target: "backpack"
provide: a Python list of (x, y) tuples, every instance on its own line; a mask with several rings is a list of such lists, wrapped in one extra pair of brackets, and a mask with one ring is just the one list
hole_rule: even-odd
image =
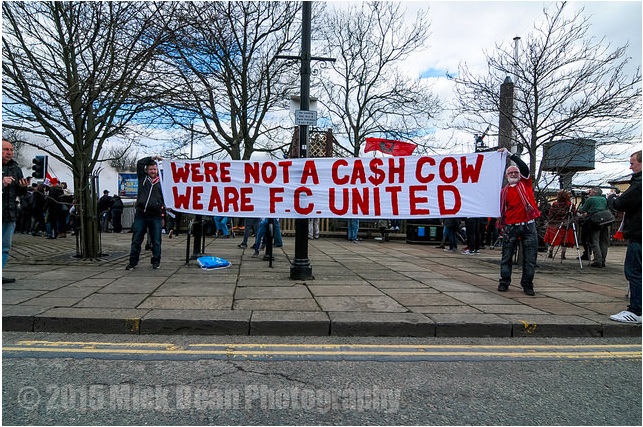
[(595, 225), (603, 226), (610, 224), (616, 220), (610, 211), (611, 210), (603, 210), (594, 213), (589, 218), (591, 222)]

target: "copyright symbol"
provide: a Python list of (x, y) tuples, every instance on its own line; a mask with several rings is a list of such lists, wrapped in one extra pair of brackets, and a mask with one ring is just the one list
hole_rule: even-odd
[(19, 391), (18, 396), (18, 402), (23, 408), (28, 409), (33, 409), (38, 406), (41, 398), (39, 391), (33, 387), (24, 387)]

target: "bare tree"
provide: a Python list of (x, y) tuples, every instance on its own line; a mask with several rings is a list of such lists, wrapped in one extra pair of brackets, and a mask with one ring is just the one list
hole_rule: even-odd
[(80, 209), (81, 251), (84, 258), (93, 258), (99, 255), (95, 192), (89, 184), (104, 143), (111, 137), (122, 134), (137, 115), (145, 110), (156, 83), (146, 68), (166, 32), (158, 24), (165, 21), (161, 13), (172, 5), (168, 3), (124, 2), (2, 2), (3, 24), (3, 78), (3, 126), (33, 136), (29, 144), (39, 148), (69, 167), (73, 171), (76, 202)]
[[(555, 141), (571, 139), (594, 140), (599, 152), (614, 144), (640, 142), (641, 92), (641, 76), (639, 66), (631, 77), (626, 74), (627, 59), (626, 54), (627, 45), (613, 49), (603, 40), (588, 36), (590, 25), (582, 10), (567, 17), (565, 13), (565, 2), (544, 10), (544, 18), (522, 42), (515, 62), (513, 46), (497, 46), (493, 52), (486, 54), (488, 72), (484, 75), (476, 75), (463, 64), (456, 79), (456, 120), (459, 129), (477, 133), (488, 125), (497, 126), (500, 107), (499, 86), (508, 75), (514, 80), (514, 107), (511, 121), (519, 151), (526, 151), (535, 187), (544, 175), (539, 161), (544, 146)], [(570, 159), (576, 155), (570, 152)]]
[(222, 150), (233, 159), (249, 159), (254, 151), (277, 151), (280, 146), (269, 148), (262, 146), (262, 142), (280, 129), (278, 121), (269, 118), (276, 108), (283, 109), (283, 101), (293, 92), (298, 76), (292, 63), (275, 57), (291, 50), (300, 38), (300, 30), (297, 19), (300, 8), (299, 2), (190, 2), (182, 3), (181, 18), (173, 34), (173, 45), (165, 51), (165, 64), (158, 67), (172, 94), (162, 100), (171, 124), (209, 137), (218, 150)]
[(397, 2), (370, 2), (350, 6), (344, 10), (336, 10), (325, 17), (326, 24), (322, 26), (324, 46), (336, 60), (331, 66), (334, 74), (320, 81), (324, 92), (319, 101), (329, 112), (335, 134), (347, 136), (348, 145), (341, 148), (358, 157), (367, 136), (382, 135), (394, 138), (414, 139), (425, 134), (428, 127), (429, 120), (435, 116), (439, 107), (438, 101), (424, 82), (405, 76), (398, 68), (409, 55), (423, 47), (427, 39), (429, 26), (426, 20), (427, 12), (420, 12), (412, 25), (406, 26), (403, 12)]

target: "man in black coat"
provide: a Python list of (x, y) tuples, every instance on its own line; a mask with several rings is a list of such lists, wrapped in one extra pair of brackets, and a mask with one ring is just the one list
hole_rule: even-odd
[(641, 180), (642, 170), (642, 151), (636, 151), (630, 158), (630, 168), (633, 172), (629, 188), (618, 196), (614, 194), (608, 198), (608, 204), (611, 208), (625, 213), (622, 231), (623, 237), (629, 240), (624, 265), (624, 271), (630, 287), (630, 302), (628, 309), (609, 317), (613, 320), (626, 323), (641, 324), (642, 260), (641, 208), (642, 196), (642, 184)]
[[(18, 207), (17, 198), (26, 193), (30, 178), (24, 178), (21, 168), (13, 158), (14, 149), (12, 144), (6, 140), (2, 140), (2, 164), (3, 168), (2, 195), (2, 203), (3, 207), (2, 216), (2, 264), (3, 270), (8, 258), (12, 242), (12, 238), (16, 227), (16, 222), (18, 218)], [(3, 284), (15, 282), (15, 279), (2, 277)]]
[(164, 203), (156, 160), (163, 160), (160, 156), (142, 158), (137, 163), (138, 190), (135, 217), (132, 226), (132, 239), (129, 263), (126, 267), (127, 270), (135, 269), (139, 261), (141, 249), (141, 245), (145, 236), (148, 231), (152, 242), (152, 255), (151, 262), (154, 269), (160, 268), (161, 250), (162, 215)]

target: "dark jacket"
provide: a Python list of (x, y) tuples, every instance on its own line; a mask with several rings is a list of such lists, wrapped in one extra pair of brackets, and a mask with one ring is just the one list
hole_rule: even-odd
[(27, 191), (26, 187), (22, 187), (19, 185), (19, 181), (24, 178), (20, 165), (12, 159), (7, 164), (3, 164), (3, 178), (10, 176), (14, 178), (13, 183), (5, 187), (4, 184), (2, 190), (2, 204), (3, 208), (2, 213), (2, 222), (16, 222), (18, 217), (18, 206), (17, 197), (24, 195)]
[(146, 166), (155, 164), (151, 157), (146, 157), (138, 161), (137, 164), (138, 191), (137, 196), (136, 211), (141, 215), (149, 217), (161, 217), (164, 203), (160, 180), (153, 182), (146, 173)]
[(608, 203), (610, 207), (618, 211), (625, 212), (622, 232), (624, 238), (640, 243), (642, 239), (641, 234), (641, 224), (642, 218), (641, 213), (642, 191), (642, 181), (641, 177), (642, 173), (639, 172), (632, 175), (630, 187), (618, 197), (611, 195), (608, 199)]
[(112, 199), (112, 210), (122, 210), (124, 209), (124, 205), (121, 198), (119, 196), (115, 195)]

